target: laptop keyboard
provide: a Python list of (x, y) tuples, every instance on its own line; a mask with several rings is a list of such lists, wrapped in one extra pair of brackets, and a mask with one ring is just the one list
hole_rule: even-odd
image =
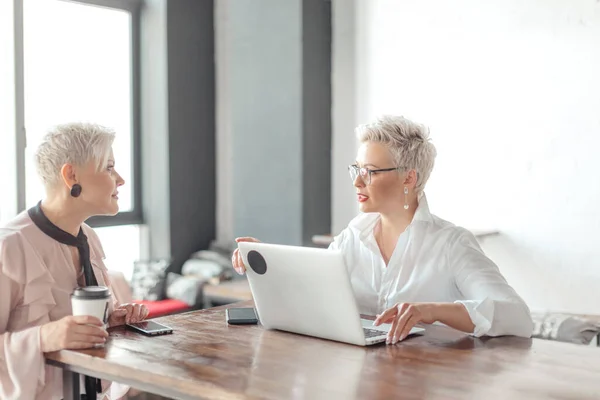
[(365, 328), (363, 327), (364, 334), (367, 339), (369, 338), (386, 335), (386, 332), (385, 332), (378, 330), (371, 329)]

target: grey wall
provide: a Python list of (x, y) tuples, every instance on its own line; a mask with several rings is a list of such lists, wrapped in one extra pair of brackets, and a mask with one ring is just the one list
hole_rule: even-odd
[(359, 212), (358, 204), (355, 200), (355, 190), (345, 167), (353, 162), (358, 148), (354, 133), (354, 129), (360, 121), (365, 122), (363, 116), (358, 114), (356, 105), (359, 91), (357, 76), (362, 63), (356, 62), (357, 47), (362, 48), (366, 45), (365, 40), (357, 35), (358, 0), (333, 0), (332, 63), (332, 157), (332, 233), (336, 234), (346, 227), (349, 222)]
[(217, 3), (217, 14), (218, 146), (218, 216), (218, 236), (221, 241), (231, 241), (234, 237), (249, 235), (274, 243), (303, 244), (312, 234), (330, 232), (330, 151), (331, 131), (330, 108), (330, 3), (319, 0), (292, 1), (258, 0), (224, 0)]
[(236, 0), (231, 2), (229, 32), (231, 38), (228, 61), (231, 81), (228, 96), (231, 102), (232, 156), (232, 168), (234, 231), (238, 235), (252, 235), (267, 241), (297, 243), (301, 242), (302, 200), (301, 172), (302, 162), (302, 28), (301, 22), (302, 2), (298, 0), (281, 2), (273, 1)]
[(141, 14), (140, 61), (141, 76), (140, 87), (142, 167), (141, 175), (142, 179), (143, 215), (148, 228), (148, 248), (142, 250), (142, 258), (162, 258), (171, 256), (169, 156), (169, 116), (167, 62), (167, 9), (165, 0), (147, 0)]
[[(230, 241), (237, 235), (254, 235), (266, 241), (294, 244), (308, 243), (313, 234), (329, 232), (331, 223), (330, 175), (331, 149), (331, 5), (329, 1), (222, 0), (216, 2), (205, 0), (148, 0), (142, 14), (142, 147), (144, 214), (149, 230), (150, 243), (147, 253), (149, 257), (172, 257), (176, 271), (192, 252), (206, 248), (215, 237), (217, 211), (219, 216), (219, 239)], [(215, 113), (219, 119), (219, 132), (215, 138)], [(219, 203), (216, 202), (216, 176), (219, 183)], [(217, 45), (217, 66), (215, 70), (215, 41)], [(218, 161), (214, 150), (218, 138)], [(215, 78), (219, 87), (215, 92)]]
[(172, 270), (178, 270), (191, 253), (206, 248), (215, 237), (215, 94), (213, 0), (179, 0), (175, 1), (153, 0), (147, 2), (142, 14), (142, 158), (143, 170), (144, 216), (149, 227), (150, 246), (147, 252), (149, 257), (171, 257), (173, 262)]

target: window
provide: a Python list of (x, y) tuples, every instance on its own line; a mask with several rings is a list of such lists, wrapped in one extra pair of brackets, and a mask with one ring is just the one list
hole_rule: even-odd
[(104, 263), (109, 270), (114, 270), (122, 272), (127, 281), (131, 279), (134, 265), (134, 261), (147, 258), (142, 255), (141, 244), (143, 240), (143, 227), (139, 225), (121, 225), (119, 226), (96, 228), (95, 230), (99, 237), (102, 244), (105, 255)]
[(133, 267), (133, 261), (140, 258), (144, 228), (142, 224), (139, 149), (140, 145), (138, 101), (139, 7), (142, 1), (134, 0), (25, 0), (21, 1), (0, 1), (0, 186), (8, 189), (0, 198), (0, 221), (5, 222), (43, 197), (43, 187), (38, 180), (32, 155), (43, 135), (54, 125), (67, 122), (82, 121), (98, 123), (115, 129), (117, 137), (113, 148), (119, 171), (127, 182), (120, 190), (120, 213), (114, 217), (95, 217), (86, 221), (95, 228), (104, 246), (107, 268), (121, 270), (128, 278)]
[(26, 207), (34, 205), (43, 195), (43, 189), (38, 180), (33, 159), (33, 153), (44, 134), (54, 125), (67, 122), (81, 121), (98, 123), (116, 129), (117, 136), (113, 147), (117, 169), (127, 183), (120, 190), (120, 219), (92, 219), (91, 225), (106, 225), (120, 223), (141, 222), (139, 195), (135, 189), (139, 184), (136, 174), (136, 148), (132, 145), (136, 140), (135, 100), (133, 76), (138, 77), (134, 70), (133, 34), (133, 14), (127, 10), (111, 8), (61, 0), (24, 0), (24, 99), (26, 138), (25, 170), (26, 174)]
[(16, 214), (16, 197), (15, 152), (16, 148), (15, 137), (15, 107), (14, 44), (13, 1), (2, 1), (0, 5), (0, 186), (4, 191), (0, 198), (0, 223), (6, 222)]

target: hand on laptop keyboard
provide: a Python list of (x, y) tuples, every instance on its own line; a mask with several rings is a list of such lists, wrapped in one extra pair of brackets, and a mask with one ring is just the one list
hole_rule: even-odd
[(414, 326), (420, 322), (427, 324), (435, 323), (436, 319), (434, 315), (434, 310), (437, 304), (435, 303), (399, 303), (383, 312), (382, 314), (378, 315), (374, 323), (375, 327), (385, 323), (391, 323), (392, 325), (385, 343), (394, 344), (406, 338)]

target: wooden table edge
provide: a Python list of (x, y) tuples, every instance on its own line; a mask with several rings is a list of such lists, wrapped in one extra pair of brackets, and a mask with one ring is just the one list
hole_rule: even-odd
[[(152, 384), (148, 382), (130, 378), (125, 379), (120, 376), (102, 371), (97, 371), (78, 365), (70, 365), (62, 358), (70, 353), (75, 353), (77, 356), (94, 357), (75, 350), (63, 350), (45, 354), (46, 363), (59, 368), (69, 373), (86, 375), (123, 384), (139, 390), (166, 397), (184, 400), (212, 399), (223, 400), (246, 399), (245, 395), (232, 393), (225, 389), (219, 388), (202, 381), (194, 381), (194, 385), (199, 386), (201, 393), (191, 393), (180, 390), (178, 391), (171, 391), (167, 385)], [(238, 302), (208, 309), (191, 311), (179, 314), (196, 313), (200, 311), (209, 312), (222, 311), (233, 306), (242, 306), (247, 307), (255, 305), (252, 299)], [(158, 318), (156, 319), (168, 318), (168, 316)], [(187, 380), (180, 380), (183, 382), (190, 382)]]
[[(85, 375), (122, 384), (150, 393), (170, 398), (174, 398), (184, 400), (197, 400), (201, 397), (182, 394), (182, 393), (169, 391), (169, 388), (164, 386), (151, 384), (133, 379), (124, 379), (121, 377), (108, 373), (93, 371), (84, 367), (79, 366), (75, 366), (51, 359), (47, 358), (45, 363), (60, 368), (64, 371), (77, 374)], [(226, 398), (223, 395), (222, 398)]]

